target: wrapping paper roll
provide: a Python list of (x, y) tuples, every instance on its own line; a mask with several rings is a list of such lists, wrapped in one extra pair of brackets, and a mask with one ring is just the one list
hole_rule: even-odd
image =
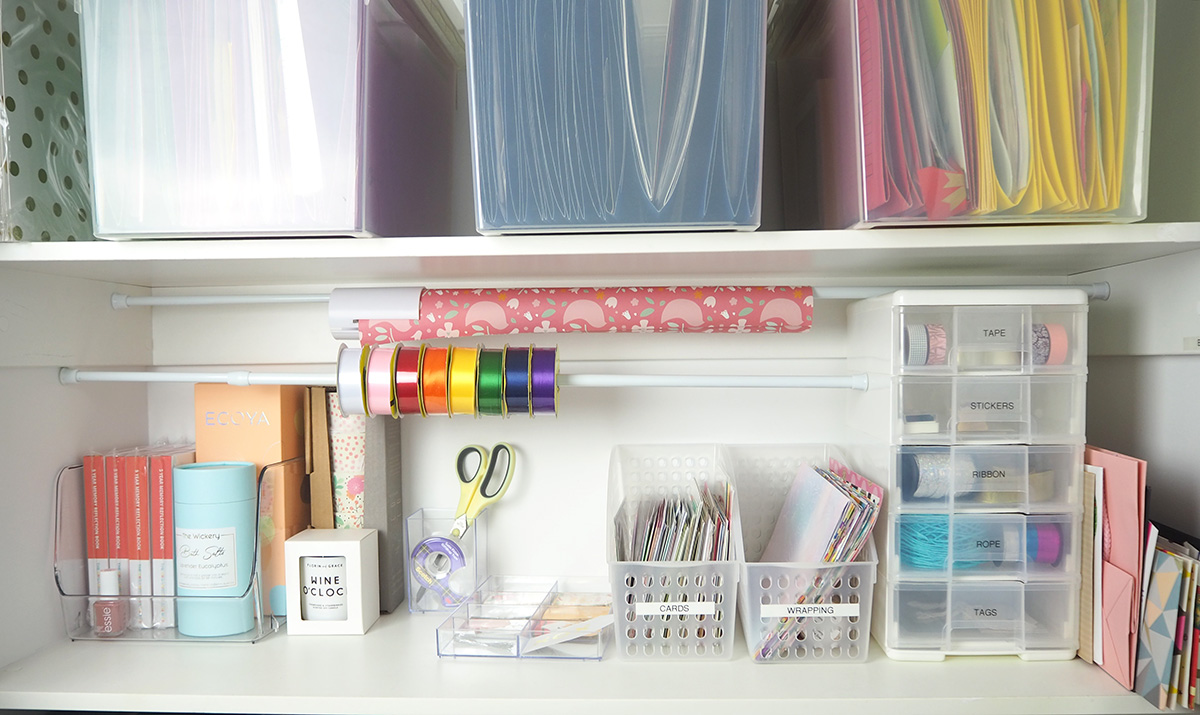
[(363, 345), (441, 338), (469, 337), (481, 335), (556, 332), (698, 332), (717, 333), (802, 332), (811, 329), (813, 298), (810, 286), (790, 287), (663, 287), (480, 289), (425, 290), (421, 295), (419, 320), (360, 319), (359, 324), (360, 338)]
[(334, 492), (334, 519), (336, 528), (363, 528), (363, 494), (365, 463), (366, 415), (346, 414), (342, 410), (336, 393), (329, 392), (329, 422), (331, 467)]

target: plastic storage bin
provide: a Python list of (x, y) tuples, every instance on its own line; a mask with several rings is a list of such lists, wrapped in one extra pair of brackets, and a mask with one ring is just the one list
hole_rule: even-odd
[(935, 582), (900, 582), (889, 593), (891, 618), (887, 623), (887, 643), (894, 644), (894, 650), (883, 644), (890, 657), (905, 660), (942, 660), (947, 655), (1017, 654), (1028, 661), (1074, 658), (1078, 640), (1078, 581), (1035, 583), (994, 581), (978, 582), (940, 581)]
[(72, 3), (61, 0), (3, 0), (0, 4), (0, 25), (5, 39), (0, 46), (3, 104), (0, 113), (0, 162), (5, 166), (0, 188), (0, 241), (70, 241), (92, 239), (92, 213), (79, 38), (79, 20)]
[(797, 473), (806, 464), (829, 469), (831, 460), (846, 464), (845, 457), (830, 445), (730, 445), (725, 447), (733, 461), (746, 561), (742, 562), (739, 586), (741, 624), (751, 659), (764, 663), (865, 662), (869, 648), (872, 598), (877, 559), (872, 539), (854, 561), (842, 563), (766, 563), (759, 560), (773, 532), (779, 511)]
[(955, 445), (951, 446), (909, 446), (892, 448), (889, 491), (894, 507), (906, 510), (999, 511), (1038, 512), (1070, 510), (1081, 501), (1082, 446), (1056, 445), (1039, 446), (1009, 445), (987, 446)]
[(82, 28), (96, 235), (104, 238), (347, 235), (441, 235), (448, 232), (445, 197), (450, 189), (447, 169), (454, 97), (452, 71), (437, 62), (388, 1), (304, 0), (287, 3), (246, 3), (241, 0), (141, 0), (126, 2), (83, 1)]
[(733, 490), (729, 561), (639, 561), (617, 560), (615, 520), (623, 503), (663, 497), (696, 495), (699, 486), (720, 487), (730, 482), (732, 472), (728, 454), (717, 445), (625, 445), (614, 447), (610, 461), (608, 496), (608, 561), (614, 604), (617, 656), (626, 659), (729, 659), (733, 654), (739, 563), (743, 555), (737, 491)]
[[(257, 571), (252, 576), (244, 592), (219, 596), (179, 595), (151, 592), (144, 594), (130, 594), (128, 584), (119, 585), (118, 595), (103, 595), (89, 587), (89, 561), (86, 537), (88, 521), (85, 494), (85, 474), (83, 466), (75, 465), (63, 469), (58, 475), (56, 487), (56, 518), (54, 548), (54, 578), (59, 592), (67, 634), (72, 640), (119, 640), (253, 643), (279, 629), (279, 619), (263, 612), (264, 600)], [(177, 605), (184, 601), (190, 604), (229, 604), (242, 603), (249, 599), (255, 604), (252, 626), (244, 633), (210, 637), (193, 637), (181, 634), (175, 626)], [(283, 467), (281, 463), (264, 467), (260, 484), (269, 484), (268, 471)], [(106, 632), (97, 626), (99, 613), (115, 625)], [(257, 529), (253, 551), (258, 552)], [(260, 488), (259, 501), (263, 498)]]
[(892, 577), (905, 579), (954, 576), (973, 579), (986, 577), (1022, 580), (1063, 579), (1079, 572), (1079, 513), (1027, 515), (1015, 513), (983, 514), (953, 514), (901, 513), (889, 521), (889, 543), (894, 545), (897, 557), (891, 561)]
[[(1145, 218), (1155, 0), (1100, 0), (1096, 3), (991, 1), (972, 13), (965, 4), (849, 1), (827, 3), (806, 18), (825, 23), (823, 52), (804, 46), (784, 48), (779, 59), (781, 130), (787, 195), (812, 191), (813, 172), (791, 158), (822, 152), (823, 225), (830, 228), (947, 223), (1133, 221)], [(813, 95), (820, 97), (818, 131), (810, 135), (795, 130), (797, 105)]]
[(495, 576), (489, 579), (448, 618), (437, 629), (438, 655), (444, 657), (509, 657), (600, 660), (611, 638), (612, 600), (606, 584), (576, 580)]
[(865, 369), (904, 376), (1084, 374), (1086, 370), (1088, 296), (1080, 289), (1036, 289), (936, 290), (904, 290), (856, 303), (852, 308), (860, 330), (853, 344), (854, 353)]
[(465, 13), (477, 225), (480, 232), (700, 229), (729, 228), (752, 230), (759, 225), (767, 4), (758, 2), (686, 2), (682, 0), (559, 0), (466, 0)]
[(450, 537), (456, 516), (453, 509), (422, 508), (407, 517), (404, 536), (405, 562), (409, 612), (416, 613), (453, 611), (468, 598), (488, 579), (487, 550), (487, 512), (480, 514), (461, 538)]

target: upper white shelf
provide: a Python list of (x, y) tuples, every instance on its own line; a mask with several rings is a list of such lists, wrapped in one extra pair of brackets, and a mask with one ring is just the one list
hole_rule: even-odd
[(807, 709), (815, 712), (876, 714), (885, 713), (1152, 713), (1157, 711), (1138, 695), (1125, 691), (1098, 668), (1080, 661), (1031, 663), (1012, 657), (955, 658), (939, 664), (889, 661), (874, 644), (865, 664), (753, 664), (739, 639), (733, 661), (626, 662), (609, 655), (603, 662), (490, 659), (438, 659), (433, 631), (443, 617), (396, 614), (383, 617), (366, 636), (290, 637), (280, 632), (255, 645), (75, 642), (55, 645), (0, 671), (0, 707), (35, 710), (130, 710), (202, 712), (371, 713), (572, 713), (606, 715), (635, 709), (703, 715)]
[(889, 229), (862, 231), (791, 231), (543, 235), (491, 237), (467, 236), (354, 239), (350, 238), (185, 240), (59, 243), (0, 243), (0, 266), (67, 277), (91, 279), (151, 288), (260, 286), (264, 285), (410, 283), (434, 287), (464, 282), (521, 285), (621, 280), (625, 282), (698, 281), (804, 282), (819, 285), (886, 279), (902, 284), (927, 277), (1019, 277), (1033, 282), (1039, 277), (1067, 276), (1200, 248), (1200, 223), (1144, 223), (1127, 225), (1011, 226)]

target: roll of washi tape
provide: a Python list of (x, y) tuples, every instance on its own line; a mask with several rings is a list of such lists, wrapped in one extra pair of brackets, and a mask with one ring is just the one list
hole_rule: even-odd
[(341, 411), (346, 414), (366, 414), (359, 369), (360, 351), (347, 348), (343, 343), (339, 349), (337, 363), (337, 393)]
[(506, 411), (507, 415), (522, 414), (531, 415), (530, 385), (530, 372), (531, 350), (523, 348), (505, 348), (505, 386), (504, 390)]
[(1036, 323), (1032, 325), (1032, 359), (1034, 365), (1044, 365), (1048, 362), (1050, 351), (1050, 338), (1048, 329), (1046, 325), (1042, 323)]
[(911, 323), (906, 326), (905, 336), (906, 350), (905, 364), (909, 366), (923, 366), (927, 364), (928, 354), (928, 343), (926, 326), (922, 324)]
[(393, 372), (394, 366), (395, 348), (388, 346), (375, 346), (369, 354), (368, 359), (366, 378), (367, 404), (368, 414), (372, 416), (393, 416), (394, 410), (394, 390), (395, 381)]
[(532, 414), (557, 414), (557, 348), (533, 348), (530, 363), (530, 380), (531, 410)]
[(477, 373), (478, 393), (478, 409), (480, 414), (489, 415), (503, 415), (505, 410), (504, 379), (505, 375), (504, 364), (505, 353), (503, 349), (481, 349), (479, 355), (479, 365)]
[(1026, 550), (1028, 558), (1039, 564), (1058, 565), (1062, 556), (1062, 537), (1058, 526), (1052, 522), (1027, 526), (1027, 545)]
[(422, 362), (420, 387), (423, 416), (434, 415), (448, 415), (448, 380), (452, 347), (442, 348), (426, 347)]
[(408, 346), (400, 348), (397, 352), (396, 358), (395, 381), (397, 415), (423, 414), (421, 403), (420, 376), (422, 359), (424, 355), (425, 346), (423, 344), (416, 346)]
[(1069, 340), (1066, 328), (1062, 324), (1046, 323), (1045, 326), (1048, 332), (1050, 340), (1050, 349), (1046, 365), (1061, 365), (1065, 363), (1067, 359), (1069, 351)]
[(928, 341), (928, 353), (925, 365), (945, 365), (947, 362), (948, 344), (946, 332), (943, 325), (930, 323), (925, 325), (927, 341)]
[[(463, 596), (455, 592), (451, 585), (451, 576), (466, 565), (466, 558), (460, 546), (451, 537), (433, 536), (423, 540), (416, 545), (410, 557), (410, 567), (413, 577), (422, 588), (435, 592), (444, 606), (453, 606), (462, 600)], [(418, 593), (413, 600), (419, 600), (422, 594)]]
[(455, 347), (451, 353), (449, 378), (448, 382), (449, 410), (450, 415), (476, 415), (476, 381), (478, 352), (478, 348)]
[(368, 345), (362, 347), (359, 362), (359, 378), (361, 390), (363, 414), (370, 416), (370, 412), (368, 403), (367, 376), (369, 357), (373, 346)]

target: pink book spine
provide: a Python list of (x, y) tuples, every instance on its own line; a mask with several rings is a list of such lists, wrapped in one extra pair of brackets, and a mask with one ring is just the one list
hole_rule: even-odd
[[(129, 593), (134, 596), (151, 594), (149, 502), (150, 498), (148, 457), (142, 453), (126, 457), (127, 492), (126, 497), (126, 524), (128, 532), (130, 588)], [(148, 628), (153, 624), (150, 599), (133, 599), (131, 606), (131, 625), (135, 627)]]
[[(173, 525), (173, 503), (172, 480), (174, 461), (173, 455), (161, 454), (151, 458), (150, 489), (151, 519), (150, 537), (151, 557), (152, 593), (157, 596), (175, 596)], [(175, 625), (174, 601), (170, 598), (153, 599), (154, 625), (159, 628), (169, 628)]]
[(106, 491), (102, 456), (97, 455), (86, 455), (83, 460), (84, 493), (85, 507), (85, 525), (87, 542), (88, 578), (88, 594), (99, 594), (98, 578), (100, 570), (108, 568), (108, 533)]
[(122, 477), (125, 471), (123, 464), (124, 458), (113, 453), (104, 456), (104, 468), (106, 489), (109, 553), (109, 568), (118, 569), (121, 594), (128, 594), (129, 554), (126, 529), (124, 520), (126, 493), (124, 486), (125, 481)]

